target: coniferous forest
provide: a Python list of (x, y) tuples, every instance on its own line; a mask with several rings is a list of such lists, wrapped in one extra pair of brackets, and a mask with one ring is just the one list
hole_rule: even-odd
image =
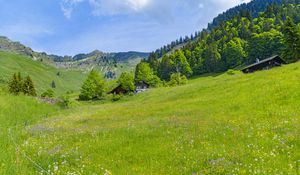
[[(298, 1), (277, 1), (265, 3), (258, 1), (252, 1), (251, 3), (242, 5), (235, 8), (231, 9), (215, 18), (214, 22), (210, 24), (208, 28), (188, 39), (186, 41), (181, 49), (172, 49), (174, 45), (165, 46), (150, 54), (149, 60), (142, 60), (148, 62), (150, 66), (159, 77), (163, 80), (169, 80), (172, 73), (180, 73), (188, 77), (199, 75), (206, 73), (212, 73), (223, 72), (229, 69), (238, 69), (249, 64), (254, 63), (256, 59), (263, 59), (275, 55), (280, 55), (289, 63), (297, 61), (300, 57), (300, 7)], [(264, 11), (258, 12), (263, 9)]]

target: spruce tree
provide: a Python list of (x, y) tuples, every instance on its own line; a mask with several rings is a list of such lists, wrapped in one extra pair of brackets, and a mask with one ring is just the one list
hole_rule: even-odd
[(53, 80), (51, 84), (51, 86), (54, 90), (56, 88), (56, 84), (54, 80)]
[(294, 62), (300, 59), (300, 33), (296, 24), (294, 23), (292, 18), (288, 17), (285, 24), (283, 34), (284, 32), (284, 41), (285, 47), (283, 52), (283, 56), (286, 60), (290, 62)]
[(23, 82), (20, 71), (19, 73), (15, 74), (17, 73), (14, 73), (12, 78), (9, 82), (8, 87), (9, 85), (9, 91), (11, 94), (18, 95), (22, 92), (23, 84)]
[(8, 85), (9, 87), (9, 91), (10, 93), (15, 95), (19, 95), (19, 84), (16, 73), (14, 73), (13, 76)]
[(36, 96), (37, 94), (36, 95), (36, 90), (35, 90), (33, 82), (30, 76), (27, 76), (25, 80), (24, 81), (22, 91), (25, 95), (32, 96)]

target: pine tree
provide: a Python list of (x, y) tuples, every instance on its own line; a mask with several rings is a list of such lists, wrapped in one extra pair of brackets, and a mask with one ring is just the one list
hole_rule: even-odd
[(35, 90), (33, 82), (30, 76), (27, 76), (25, 80), (24, 81), (22, 91), (25, 95), (32, 96), (36, 96), (37, 94), (36, 95), (36, 90)]
[(294, 62), (300, 59), (300, 33), (297, 26), (293, 21), (292, 18), (288, 17), (285, 24), (283, 34), (284, 32), (284, 41), (285, 47), (283, 52), (283, 56), (286, 60), (290, 62)]
[(56, 88), (56, 84), (54, 80), (53, 80), (51, 84), (51, 86), (54, 90)]
[(20, 71), (19, 73), (15, 74), (17, 73), (14, 73), (12, 78), (9, 82), (8, 87), (9, 85), (9, 91), (11, 94), (18, 95), (22, 92), (23, 84), (23, 82)]
[(14, 73), (13, 76), (8, 85), (9, 87), (9, 91), (10, 93), (15, 95), (19, 95), (19, 83), (17, 77), (16, 73), (15, 75)]

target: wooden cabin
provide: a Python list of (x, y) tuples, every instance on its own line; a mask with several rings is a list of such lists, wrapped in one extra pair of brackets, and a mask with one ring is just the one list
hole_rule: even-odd
[(111, 94), (118, 95), (122, 94), (126, 94), (129, 92), (120, 85), (119, 86), (113, 89), (110, 93)]
[(267, 70), (271, 69), (275, 67), (281, 66), (282, 64), (286, 64), (286, 63), (280, 56), (276, 55), (276, 56), (271, 57), (260, 61), (260, 60), (257, 59), (256, 63), (253, 64), (248, 66), (241, 70), (244, 73), (252, 73), (256, 71), (263, 70)]
[(145, 91), (150, 88), (150, 85), (144, 81), (140, 81), (135, 84), (136, 88), (136, 92), (135, 90), (136, 93), (140, 93)]
[[(150, 85), (144, 81), (140, 81), (135, 84), (136, 88), (136, 90), (134, 92), (136, 93), (140, 93), (145, 91), (150, 88)], [(132, 92), (134, 91), (129, 91), (125, 89), (120, 85), (118, 86), (108, 93), (111, 94), (119, 95), (122, 94), (126, 94), (130, 92)]]

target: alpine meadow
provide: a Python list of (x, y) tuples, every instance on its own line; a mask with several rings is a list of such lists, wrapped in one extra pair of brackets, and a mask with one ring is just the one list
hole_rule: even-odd
[[(168, 0), (126, 0), (122, 2), (101, 0), (64, 0), (39, 2), (32, 0), (3, 2), (0, 9), (0, 56), (0, 174), (7, 175), (162, 175), (272, 175), (300, 175), (300, 0), (253, 0), (246, 1)], [(13, 6), (12, 13), (8, 12)]]

